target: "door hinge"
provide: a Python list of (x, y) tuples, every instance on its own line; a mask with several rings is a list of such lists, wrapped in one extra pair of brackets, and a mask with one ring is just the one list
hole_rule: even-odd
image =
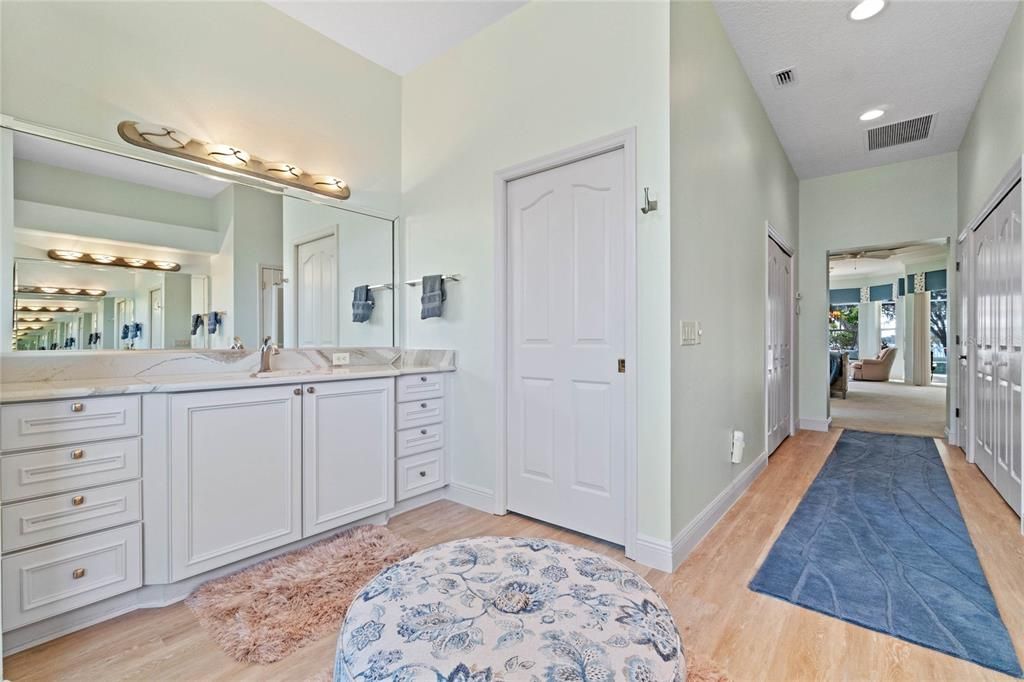
[(959, 418), (960, 416), (960, 409), (958, 408), (955, 409), (955, 414), (956, 418)]
[(959, 345), (960, 345), (960, 336), (958, 335), (956, 335), (956, 344)]
[(623, 358), (619, 358), (618, 361), (618, 372), (621, 373), (625, 373), (626, 363), (625, 359)]
[(956, 262), (956, 266), (955, 268), (958, 273), (961, 269), (961, 264), (958, 260), (958, 262)]

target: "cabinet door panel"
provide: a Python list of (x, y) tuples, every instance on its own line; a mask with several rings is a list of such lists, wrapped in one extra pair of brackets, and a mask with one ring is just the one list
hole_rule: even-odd
[(303, 528), (306, 537), (391, 508), (394, 504), (394, 403), (392, 378), (308, 385), (303, 407)]
[(171, 400), (171, 461), (172, 565), (174, 581), (301, 539), (301, 400), (290, 385), (270, 387), (174, 395)]

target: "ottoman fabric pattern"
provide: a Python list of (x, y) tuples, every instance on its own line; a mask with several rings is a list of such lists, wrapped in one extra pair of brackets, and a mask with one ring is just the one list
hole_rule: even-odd
[(431, 547), (381, 571), (358, 595), (349, 610), (339, 637), (334, 675), (335, 681), (381, 681), (492, 682), (519, 680), (552, 682), (681, 681), (686, 667), (673, 617), (650, 585), (620, 564), (575, 546), (542, 539), (489, 537), (462, 540)]

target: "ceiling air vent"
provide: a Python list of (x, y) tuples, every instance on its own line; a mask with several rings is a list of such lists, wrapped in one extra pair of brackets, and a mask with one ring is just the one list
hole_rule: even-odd
[(773, 76), (775, 87), (780, 88), (787, 86), (794, 85), (796, 82), (796, 76), (795, 72), (792, 68), (788, 68), (774, 73)]
[(929, 135), (934, 115), (928, 115), (901, 121), (867, 130), (868, 150), (876, 150), (926, 139)]

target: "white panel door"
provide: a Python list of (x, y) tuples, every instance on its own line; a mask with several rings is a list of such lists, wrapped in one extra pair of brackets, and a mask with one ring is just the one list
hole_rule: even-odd
[(956, 335), (957, 365), (957, 441), (970, 458), (973, 448), (969, 427), (972, 410), (970, 398), (971, 390), (971, 378), (969, 366), (969, 356), (971, 340), (973, 336), (973, 325), (974, 317), (972, 308), (971, 281), (970, 271), (971, 267), (970, 249), (971, 239), (968, 237), (958, 243), (956, 248), (958, 300), (957, 331)]
[(792, 350), (791, 333), (792, 301), (791, 292), (792, 258), (773, 240), (769, 238), (767, 267), (766, 356), (766, 399), (767, 421), (766, 451), (770, 454), (790, 435), (791, 411), (791, 394)]
[(1021, 437), (1022, 347), (1024, 340), (1022, 325), (1022, 291), (1021, 190), (1019, 182), (975, 231), (973, 269), (976, 330), (975, 348), (974, 453), (977, 465), (1016, 512), (1021, 513), (1022, 483), (1022, 441)]
[(386, 378), (306, 385), (303, 400), (303, 536), (309, 536), (394, 507), (394, 379)]
[(337, 345), (338, 315), (338, 253), (336, 236), (332, 235), (299, 245), (297, 249), (297, 312), (298, 346), (303, 347)]
[(625, 381), (617, 366), (625, 351), (625, 247), (628, 234), (624, 212), (624, 151), (617, 150), (510, 182), (507, 189), (509, 256), (508, 476), (507, 503), (510, 510), (621, 544), (625, 537)]
[(170, 420), (172, 572), (175, 581), (278, 547), (301, 538), (301, 390), (294, 386), (277, 386), (178, 394), (170, 398)]

